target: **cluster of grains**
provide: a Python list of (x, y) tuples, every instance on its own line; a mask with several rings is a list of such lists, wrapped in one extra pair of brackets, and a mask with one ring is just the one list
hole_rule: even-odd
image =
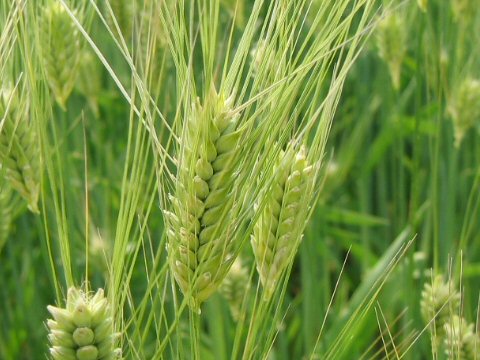
[(445, 281), (443, 275), (436, 275), (431, 282), (426, 282), (422, 291), (420, 304), (422, 317), (426, 324), (431, 322), (431, 327), (430, 327), (434, 341), (436, 342), (435, 346), (439, 345), (445, 334), (445, 325), (452, 319), (454, 315), (458, 314), (460, 305), (460, 295), (454, 286), (452, 281)]
[(302, 202), (307, 187), (312, 177), (312, 166), (309, 166), (306, 157), (306, 149), (302, 146), (298, 151), (291, 143), (285, 151), (281, 151), (278, 159), (273, 169), (273, 183), (266, 195), (266, 203), (259, 218), (254, 227), (254, 232), (251, 240), (260, 279), (265, 291), (265, 299), (270, 299), (276, 288), (282, 273), (288, 265), (298, 246), (305, 222), (305, 215), (301, 210), (306, 207)]
[(81, 43), (81, 37), (75, 25), (64, 7), (58, 2), (49, 1), (42, 10), (41, 17), (39, 21), (39, 34), (41, 45), (41, 52), (46, 79), (58, 104), (65, 109), (66, 103), (75, 84), (78, 74), (82, 50)]
[(448, 110), (453, 120), (455, 136), (455, 146), (459, 147), (468, 130), (472, 128), (475, 124), (480, 122), (480, 81), (469, 77), (464, 79), (454, 91), (448, 106)]
[(417, 3), (419, 7), (423, 12), (427, 12), (428, 6), (428, 0), (417, 0)]
[(38, 213), (38, 203), (40, 188), (39, 182), (40, 174), (40, 164), (38, 142), (36, 138), (36, 132), (29, 116), (29, 110), (26, 102), (20, 102), (16, 93), (3, 88), (0, 92), (0, 164), (1, 174), (22, 197), (27, 201), (29, 209), (33, 212)]
[(228, 273), (222, 283), (219, 290), (221, 294), (225, 297), (229, 305), (232, 316), (234, 320), (239, 320), (241, 315), (242, 305), (249, 288), (249, 275), (248, 268), (244, 266), (240, 257), (237, 257), (231, 267)]
[(480, 359), (480, 338), (474, 330), (474, 326), (471, 322), (469, 325), (464, 318), (454, 315), (450, 321), (446, 323), (444, 328), (445, 332), (445, 352), (448, 358), (448, 359), (467, 360)]
[(98, 100), (102, 92), (101, 64), (96, 57), (91, 51), (82, 51), (81, 57), (78, 80), (76, 83), (76, 88), (87, 100), (88, 104), (97, 117), (99, 113)]
[(121, 354), (120, 349), (114, 349), (114, 341), (113, 324), (108, 302), (104, 295), (103, 289), (99, 289), (93, 297), (76, 288), (73, 287), (68, 290), (66, 308), (61, 308), (48, 305), (48, 309), (54, 320), (48, 319), (47, 324), (50, 331), (48, 336), (51, 343), (50, 354), (54, 360), (107, 360), (120, 358)]
[(406, 28), (403, 17), (397, 13), (391, 13), (381, 20), (378, 26), (377, 33), (377, 44), (380, 57), (385, 61), (388, 66), (393, 85), (398, 90), (400, 86), (401, 69), (407, 51)]
[(215, 89), (211, 88), (202, 106), (197, 100), (185, 121), (179, 154), (175, 194), (170, 196), (172, 211), (166, 212), (169, 259), (174, 276), (180, 287), (189, 300), (189, 304), (194, 310), (199, 311), (199, 307), (218, 287), (225, 276), (231, 262), (228, 255), (236, 237), (235, 225), (229, 215), (234, 199), (234, 171), (238, 150), (238, 143), (243, 130), (237, 129), (238, 118), (231, 109), (231, 101), (216, 93)]

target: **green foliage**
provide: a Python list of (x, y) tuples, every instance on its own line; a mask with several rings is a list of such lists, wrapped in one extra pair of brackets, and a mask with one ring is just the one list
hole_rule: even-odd
[[(480, 12), (474, 1), (281, 0), (101, 1), (79, 0), (0, 0), (0, 79), (2, 91), (0, 110), (0, 272), (4, 280), (0, 290), (0, 359), (91, 359), (121, 355), (125, 359), (405, 359), (409, 360), (475, 358), (479, 337), (473, 324), (478, 310), (480, 263), (480, 135), (478, 129), (479, 32)], [(108, 302), (104, 332), (81, 313), (91, 314)], [(107, 289), (95, 295), (90, 289)]]

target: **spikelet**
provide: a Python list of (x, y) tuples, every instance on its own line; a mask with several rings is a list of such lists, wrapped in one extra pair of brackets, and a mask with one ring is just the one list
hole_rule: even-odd
[(305, 214), (302, 210), (305, 206), (305, 192), (312, 178), (312, 166), (308, 165), (306, 158), (306, 149), (302, 146), (298, 151), (290, 143), (285, 152), (281, 151), (273, 173), (274, 180), (271, 188), (267, 193), (267, 202), (259, 218), (254, 227), (254, 231), (251, 241), (254, 253), (258, 273), (265, 292), (264, 299), (269, 300), (274, 292), (282, 274), (298, 247), (305, 223), (304, 218)]
[(417, 0), (417, 3), (419, 7), (422, 12), (427, 12), (428, 6), (428, 0)]
[(42, 10), (39, 22), (39, 34), (41, 46), (41, 53), (46, 79), (57, 102), (64, 110), (66, 107), (66, 103), (76, 82), (79, 70), (80, 56), (82, 52), (81, 41), (80, 35), (75, 25), (64, 7), (58, 2), (51, 1), (46, 4)]
[(231, 313), (234, 320), (238, 321), (241, 314), (242, 304), (246, 294), (248, 293), (249, 283), (249, 276), (248, 269), (244, 266), (240, 257), (237, 257), (231, 267), (220, 287), (219, 291), (228, 302)]
[(27, 201), (29, 209), (35, 213), (39, 213), (38, 203), (40, 188), (39, 180), (40, 176), (40, 163), (38, 141), (34, 127), (30, 120), (28, 106), (23, 102), (18, 101), (17, 94), (7, 89), (0, 89), (0, 119), (2, 119), (0, 125), (0, 163), (2, 176), (6, 178), (14, 189)]
[(200, 304), (214, 293), (223, 279), (231, 263), (227, 255), (236, 241), (238, 234), (234, 222), (229, 216), (233, 201), (232, 189), (235, 183), (233, 174), (242, 130), (236, 129), (238, 118), (231, 109), (231, 101), (216, 93), (213, 86), (207, 96), (204, 104), (196, 103), (187, 117), (178, 158), (178, 165), (175, 194), (170, 196), (172, 211), (165, 212), (167, 227), (169, 259), (172, 271), (182, 291), (188, 298), (189, 304), (194, 311), (200, 312)]
[(0, 180), (0, 253), (8, 238), (10, 233), (12, 220), (13, 220), (12, 207), (12, 190), (8, 183), (5, 183)]
[(397, 13), (391, 13), (381, 20), (378, 26), (377, 33), (377, 44), (380, 57), (387, 63), (394, 88), (399, 90), (400, 84), (401, 70), (406, 51), (406, 29), (402, 15)]
[(477, 333), (474, 332), (474, 326), (471, 322), (469, 325), (465, 319), (455, 315), (451, 320), (444, 325), (445, 337), (444, 343), (445, 347), (445, 351), (448, 359), (465, 360), (469, 360), (480, 359), (480, 338)]
[(448, 111), (453, 119), (455, 138), (455, 146), (459, 147), (467, 131), (475, 125), (475, 124), (480, 122), (480, 81), (469, 77), (464, 79), (454, 91), (448, 106)]
[(47, 321), (49, 332), (48, 336), (51, 344), (50, 351), (52, 359), (57, 360), (111, 360), (121, 358), (121, 353), (120, 349), (114, 349), (115, 336), (113, 332), (113, 324), (108, 302), (104, 295), (103, 289), (99, 289), (94, 296), (84, 293), (82, 290), (72, 287), (68, 291), (66, 308), (62, 308), (51, 306), (47, 307), (53, 318)]
[(422, 291), (420, 305), (422, 317), (426, 324), (432, 321), (431, 329), (434, 339), (441, 340), (445, 334), (444, 329), (445, 324), (451, 320), (452, 316), (459, 313), (460, 299), (460, 294), (459, 294), (451, 281), (446, 282), (442, 275), (436, 275), (431, 282), (426, 282)]
[(101, 67), (99, 62), (92, 52), (86, 50), (82, 51), (80, 64), (78, 81), (76, 83), (76, 88), (87, 100), (88, 104), (97, 117), (99, 114), (98, 100), (102, 91)]

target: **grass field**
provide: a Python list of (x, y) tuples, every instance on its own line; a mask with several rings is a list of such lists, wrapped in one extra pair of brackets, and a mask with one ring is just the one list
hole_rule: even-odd
[(0, 0), (0, 359), (94, 360), (99, 359), (453, 359), (480, 360), (480, 9), (476, 0), (275, 0)]

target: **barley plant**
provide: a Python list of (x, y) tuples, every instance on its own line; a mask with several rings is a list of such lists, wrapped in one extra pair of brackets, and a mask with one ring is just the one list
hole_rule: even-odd
[(480, 359), (479, 314), (480, 225), (480, 9), (474, 0), (127, 0), (0, 0), (0, 327), (0, 359), (104, 360), (109, 359), (402, 359), (413, 360)]

